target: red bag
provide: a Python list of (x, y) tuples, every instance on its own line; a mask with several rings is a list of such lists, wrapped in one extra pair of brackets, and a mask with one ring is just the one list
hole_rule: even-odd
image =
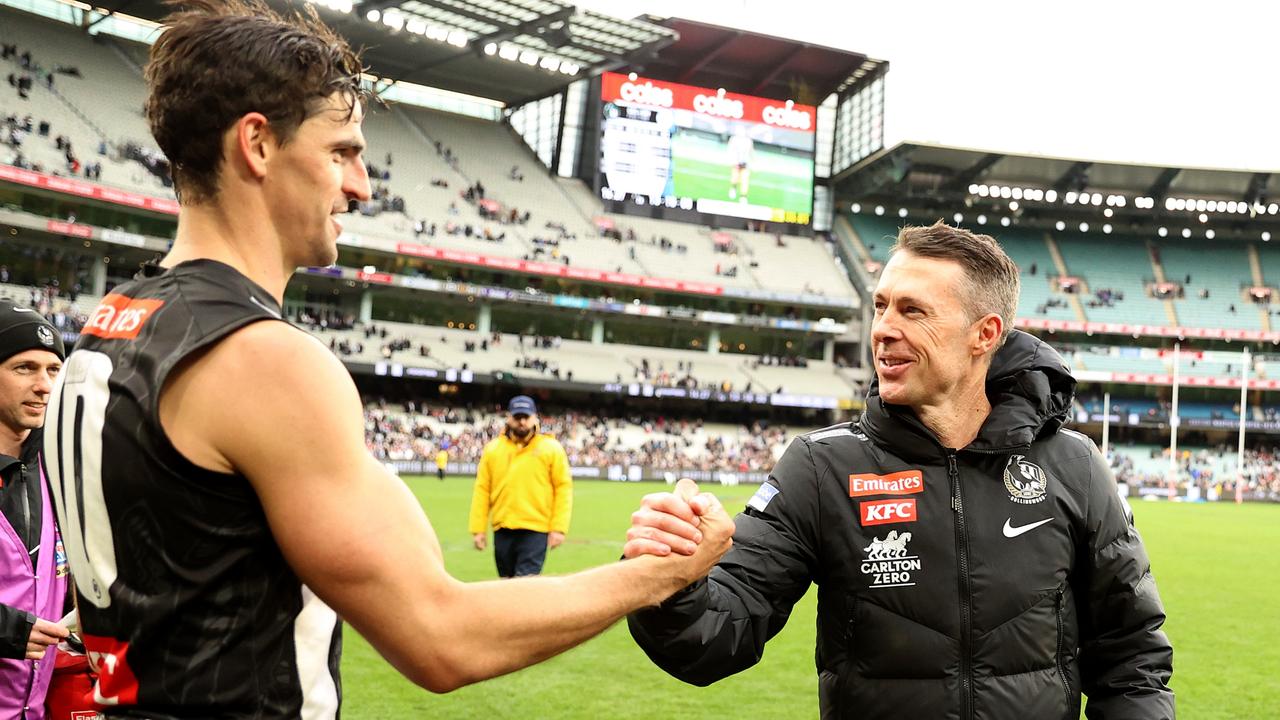
[(90, 666), (88, 656), (81, 654), (69, 653), (57, 647), (55, 659), (55, 667), (46, 697), (46, 719), (51, 720), (93, 720), (99, 716), (94, 707), (93, 697), (96, 674)]

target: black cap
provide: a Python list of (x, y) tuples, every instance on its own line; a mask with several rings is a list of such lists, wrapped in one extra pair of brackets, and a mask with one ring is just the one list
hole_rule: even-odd
[(0, 299), (0, 363), (21, 352), (36, 349), (52, 352), (60, 359), (65, 359), (65, 349), (59, 331), (35, 310), (16, 306), (10, 299)]
[(524, 395), (520, 395), (512, 398), (509, 403), (508, 410), (511, 415), (537, 415), (537, 410), (536, 405), (534, 401), (531, 397)]

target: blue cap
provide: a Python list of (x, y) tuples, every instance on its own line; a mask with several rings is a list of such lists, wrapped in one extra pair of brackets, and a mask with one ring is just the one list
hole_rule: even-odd
[(530, 396), (520, 395), (511, 399), (508, 406), (508, 410), (511, 415), (537, 415), (537, 410), (536, 405), (534, 401)]

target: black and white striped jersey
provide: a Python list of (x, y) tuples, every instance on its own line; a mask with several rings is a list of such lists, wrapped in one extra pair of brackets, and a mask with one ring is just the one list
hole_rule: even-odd
[(341, 626), (336, 614), (299, 581), (275, 543), (258, 497), (245, 477), (211, 471), (194, 465), (171, 445), (158, 419), (159, 394), (170, 372), (184, 360), (253, 322), (282, 320), (279, 306), (265, 291), (229, 265), (198, 259), (167, 269), (148, 265), (138, 277), (107, 295), (91, 317), (62, 372), (47, 414), (45, 450), (53, 493), (76, 586), (84, 643), (101, 671), (94, 698), (103, 714), (113, 717), (180, 718), (336, 718), (340, 701)]

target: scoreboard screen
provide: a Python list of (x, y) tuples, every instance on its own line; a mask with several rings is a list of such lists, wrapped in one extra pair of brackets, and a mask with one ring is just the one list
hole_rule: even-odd
[(602, 77), (601, 195), (607, 200), (631, 200), (635, 202), (764, 221), (809, 224), (812, 211), (816, 110), (811, 106), (641, 78), (634, 74), (605, 73)]

